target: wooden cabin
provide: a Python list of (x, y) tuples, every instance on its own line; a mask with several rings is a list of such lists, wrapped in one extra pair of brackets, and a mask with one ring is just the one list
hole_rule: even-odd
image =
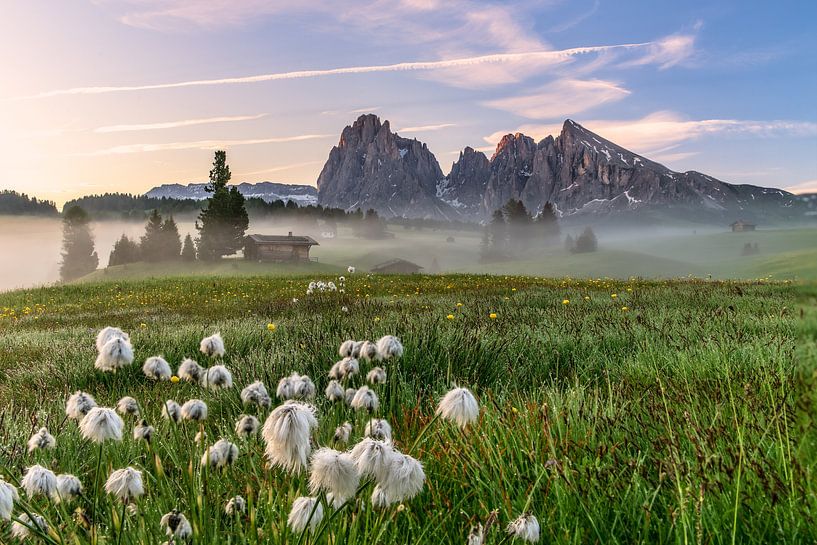
[(752, 223), (742, 220), (737, 220), (730, 225), (732, 232), (739, 232), (756, 231), (756, 225)]
[(418, 273), (424, 268), (416, 264), (403, 259), (397, 258), (379, 264), (371, 268), (371, 273), (384, 274), (413, 274)]
[(256, 261), (287, 262), (306, 262), (310, 261), (309, 252), (311, 247), (320, 244), (309, 236), (294, 236), (290, 231), (287, 236), (279, 235), (265, 235), (253, 234), (248, 236), (245, 243), (244, 255), (246, 259)]

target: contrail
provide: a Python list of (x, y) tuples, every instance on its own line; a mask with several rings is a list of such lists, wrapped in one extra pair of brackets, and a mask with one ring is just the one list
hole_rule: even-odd
[(228, 78), (195, 80), (178, 82), (128, 86), (101, 86), (79, 87), (44, 92), (24, 98), (43, 98), (66, 95), (85, 95), (205, 86), (255, 83), (270, 81), (312, 78), (348, 74), (361, 74), (383, 72), (422, 71), (469, 66), (481, 64), (502, 63), (521, 61), (547, 61), (557, 63), (576, 56), (613, 50), (639, 48), (651, 45), (652, 42), (582, 47), (551, 51), (538, 51), (514, 53), (503, 53), (436, 61), (419, 61), (382, 65), (347, 67), (330, 69), (297, 71)]

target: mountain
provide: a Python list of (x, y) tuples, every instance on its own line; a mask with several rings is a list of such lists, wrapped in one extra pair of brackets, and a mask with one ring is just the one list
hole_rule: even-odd
[[(237, 185), (239, 192), (248, 198), (259, 198), (267, 202), (278, 200), (287, 202), (291, 200), (302, 206), (317, 204), (318, 197), (316, 188), (312, 186), (266, 182), (252, 183), (244, 182)], [(211, 195), (204, 190), (206, 183), (191, 183), (186, 185), (180, 184), (165, 184), (152, 188), (143, 195), (147, 197), (157, 198), (190, 199), (204, 200)]]
[(443, 176), (436, 159), (426, 146), (415, 139), (409, 140), (391, 132), (388, 121), (381, 123), (377, 116), (368, 113), (343, 130), (339, 144), (333, 148), (318, 180), (319, 204), (348, 209), (373, 208), (385, 216), (430, 217), (445, 219), (483, 220), (512, 198), (522, 200), (528, 210), (536, 215), (549, 200), (563, 218), (610, 217), (659, 219), (673, 217), (694, 221), (723, 223), (739, 218), (759, 222), (789, 219), (804, 207), (791, 193), (776, 189), (726, 183), (696, 171), (677, 172), (611, 142), (570, 120), (565, 120), (560, 135), (547, 137), (538, 142), (520, 133), (503, 136), (490, 160), (481, 152), (468, 147), (461, 152), (447, 176)]

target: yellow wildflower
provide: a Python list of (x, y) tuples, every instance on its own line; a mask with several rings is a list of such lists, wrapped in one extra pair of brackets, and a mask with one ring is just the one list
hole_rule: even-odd
[(267, 325), (267, 329), (271, 332), (275, 331), (277, 327), (274, 323), (268, 323)]
[(492, 313), (489, 314), (489, 318), (491, 319), (495, 319), (497, 318), (497, 314), (492, 312)]

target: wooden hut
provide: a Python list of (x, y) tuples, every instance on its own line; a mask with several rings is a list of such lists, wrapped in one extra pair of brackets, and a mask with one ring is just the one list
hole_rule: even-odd
[(244, 253), (245, 259), (257, 261), (288, 262), (306, 262), (310, 260), (309, 253), (311, 247), (320, 244), (309, 236), (293, 236), (292, 232), (285, 236), (281, 235), (264, 235), (254, 234), (247, 236)]

